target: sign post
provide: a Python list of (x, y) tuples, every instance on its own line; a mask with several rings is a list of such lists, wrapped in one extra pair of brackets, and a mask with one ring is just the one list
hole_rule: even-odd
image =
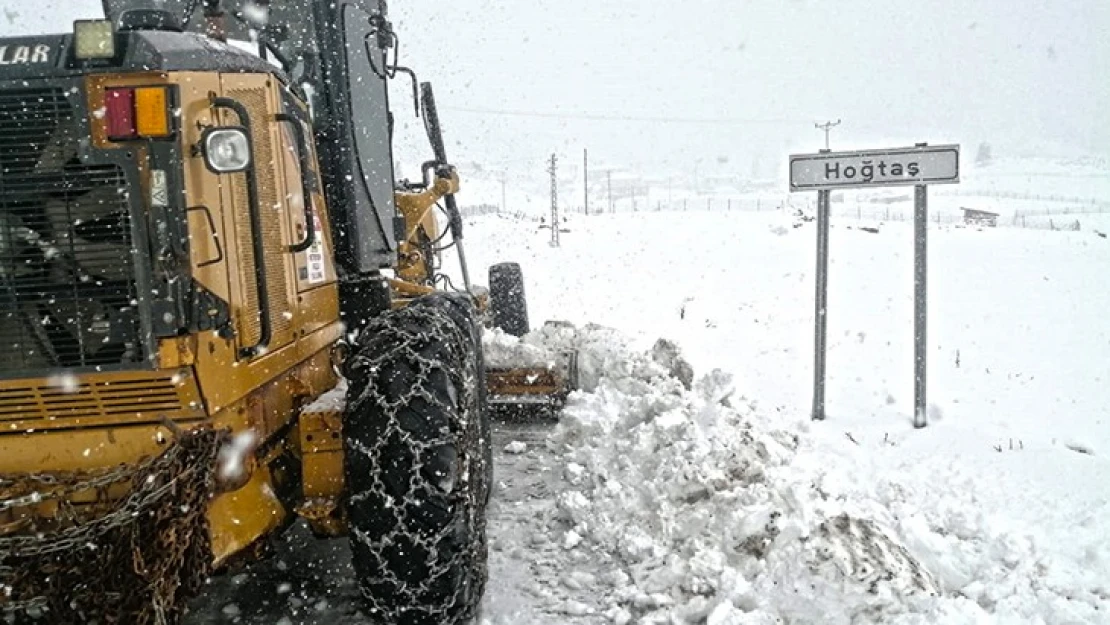
[(827, 290), (830, 190), (819, 190), (818, 194), (817, 211), (817, 257), (815, 307), (815, 349), (814, 386), (812, 416), (813, 420), (825, 420), (825, 385), (827, 330)]
[(817, 226), (817, 253), (815, 307), (815, 362), (812, 419), (822, 421), (825, 417), (825, 392), (828, 302), (827, 291), (830, 214), (830, 192), (834, 189), (888, 186), (914, 186), (914, 427), (926, 427), (927, 312), (927, 185), (959, 183), (959, 145), (930, 146), (921, 142), (913, 147), (849, 152), (832, 152), (826, 149), (814, 154), (790, 155), (790, 192), (813, 190), (818, 191)]
[(914, 225), (915, 237), (914, 304), (915, 392), (914, 428), (923, 428), (926, 424), (926, 371), (927, 303), (927, 187), (923, 185), (915, 185), (915, 218)]

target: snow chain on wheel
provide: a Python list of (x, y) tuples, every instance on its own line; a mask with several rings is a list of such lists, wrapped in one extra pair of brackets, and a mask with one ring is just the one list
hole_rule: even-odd
[(346, 503), (353, 563), (362, 592), (375, 618), (391, 625), (448, 625), (464, 623), (475, 615), (488, 577), (485, 509), (490, 483), (488, 432), (481, 409), (479, 336), (469, 298), (435, 293), (382, 316), (366, 325), (347, 363), (348, 393), (343, 425), (345, 447)]

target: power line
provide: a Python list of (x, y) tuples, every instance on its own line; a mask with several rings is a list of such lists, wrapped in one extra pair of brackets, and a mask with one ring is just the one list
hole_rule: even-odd
[(601, 114), (551, 112), (539, 111), (507, 110), (464, 107), (451, 107), (445, 106), (440, 109), (458, 112), (483, 115), (585, 120), (592, 121), (635, 122), (654, 123), (681, 123), (719, 125), (765, 124), (795, 124), (805, 120), (798, 118), (694, 118), (672, 117), (628, 116)]

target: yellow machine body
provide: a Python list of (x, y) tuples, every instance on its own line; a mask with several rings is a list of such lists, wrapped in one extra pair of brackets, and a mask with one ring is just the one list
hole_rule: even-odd
[[(338, 378), (331, 365), (331, 349), (344, 334), (339, 314), (327, 208), (321, 195), (310, 197), (317, 218), (317, 247), (295, 255), (286, 251), (305, 231), (303, 207), (294, 204), (301, 192), (301, 173), (291, 135), (273, 120), (280, 107), (279, 84), (269, 75), (186, 72), (139, 75), (97, 75), (88, 78), (89, 110), (103, 110), (105, 88), (162, 85), (175, 89), (180, 107), (180, 140), (185, 154), (199, 142), (204, 128), (238, 123), (231, 112), (212, 108), (212, 97), (227, 94), (246, 104), (250, 112), (261, 206), (274, 207), (273, 218), (265, 220), (262, 232), (267, 257), (256, 260), (252, 250), (245, 175), (212, 173), (198, 154), (182, 162), (188, 211), (191, 275), (200, 285), (230, 304), (236, 332), (227, 338), (212, 332), (161, 340), (152, 370), (67, 374), (62, 382), (56, 377), (0, 380), (0, 474), (82, 472), (128, 463), (160, 453), (173, 437), (172, 428), (210, 427), (255, 434), (260, 455), (250, 464), (246, 483), (213, 498), (209, 511), (214, 561), (218, 564), (289, 521), (291, 512), (276, 496), (290, 477), (277, 473), (270, 463), (283, 453), (300, 454), (297, 417), (300, 406), (335, 386)], [(257, 338), (259, 310), (255, 295), (254, 263), (265, 264), (273, 335), (266, 353), (250, 359), (240, 358), (239, 349)], [(30, 515), (51, 512), (31, 508), (0, 511), (0, 531), (18, 529)], [(105, 137), (105, 125), (93, 122), (91, 139), (98, 148), (142, 151), (132, 145), (114, 144)], [(141, 153), (137, 155), (145, 197), (149, 197), (150, 174)], [(324, 273), (314, 281), (303, 279), (308, 262), (316, 262)], [(341, 471), (329, 467), (334, 476), (305, 476), (310, 480), (341, 480)], [(72, 499), (93, 501), (103, 494), (77, 493)]]
[[(184, 71), (88, 75), (85, 79), (88, 111), (103, 111), (108, 88), (166, 86), (176, 99), (177, 140), (185, 157), (181, 164), (189, 243), (188, 276), (228, 305), (234, 332), (207, 331), (160, 340), (149, 366), (133, 369), (0, 379), (0, 475), (75, 475), (133, 463), (162, 453), (178, 431), (201, 427), (253, 436), (245, 475), (221, 484), (208, 509), (213, 565), (221, 565), (301, 514), (320, 534), (342, 533), (343, 454), (340, 403), (305, 407), (338, 385), (334, 354), (343, 337), (331, 225), (318, 171), (302, 171), (293, 134), (278, 116), (290, 95), (271, 74)], [(433, 245), (441, 233), (434, 212), (437, 201), (460, 188), (454, 173), (419, 192), (396, 192), (395, 203), (405, 221), (391, 286), (394, 307), (435, 291)], [(241, 125), (234, 112), (212, 105), (221, 96), (241, 102), (249, 111), (259, 204), (268, 211), (262, 222), (263, 257), (254, 256), (246, 174), (212, 172), (197, 149), (207, 128)], [(544, 371), (492, 371), (489, 386), (492, 396), (565, 396), (565, 382)], [(150, 207), (154, 184), (144, 144), (112, 142), (102, 114), (89, 119), (92, 147), (123, 152), (138, 165), (140, 193)], [(0, 537), (45, 523), (59, 513), (57, 502), (0, 509)], [(245, 359), (240, 350), (258, 340), (261, 314), (254, 267), (264, 266), (272, 334), (264, 353)], [(121, 495), (117, 492), (75, 492), (68, 496), (69, 504), (92, 515)], [(316, 241), (307, 251), (289, 252), (309, 227), (302, 201), (311, 201)], [(314, 194), (302, 199), (302, 177), (315, 177)], [(482, 309), (488, 298), (476, 297)]]
[[(446, 159), (430, 89), (419, 100), (436, 157), (426, 169), (425, 186), (399, 192), (391, 175), (351, 175), (371, 162), (392, 166), (392, 125), (385, 78), (366, 49), (367, 67), (351, 70), (351, 82), (322, 96), (264, 58), (234, 50), (218, 37), (168, 30), (158, 10), (146, 10), (109, 24), (111, 42), (128, 42), (128, 54), (79, 59), (64, 36), (43, 39), (68, 56), (40, 69), (0, 69), (0, 128), (0, 273), (7, 314), (0, 318), (0, 340), (15, 352), (0, 376), (0, 544), (0, 564), (13, 585), (0, 584), (0, 615), (25, 599), (49, 597), (64, 609), (125, 602), (119, 592), (98, 592), (94, 582), (77, 607), (57, 580), (96, 578), (80, 567), (91, 567), (116, 581), (137, 579), (156, 601), (175, 601), (201, 589), (206, 573), (258, 555), (273, 535), (302, 517), (319, 535), (336, 536), (347, 531), (344, 443), (345, 385), (341, 372), (350, 332), (343, 319), (359, 324), (439, 290), (439, 244), (445, 233), (435, 214), (446, 197), (453, 241), (461, 252), (460, 217), (453, 199), (460, 180)], [(561, 405), (573, 376), (538, 368), (483, 371), (490, 405)], [(83, 564), (49, 544), (56, 536), (81, 534), (88, 527), (112, 537), (96, 556), (111, 567)], [(308, 3), (320, 24), (332, 8), (363, 30), (390, 28), (381, 20), (384, 3), (352, 0), (332, 6)], [(329, 69), (364, 61), (329, 32), (318, 36)], [(355, 75), (382, 78), (369, 108), (355, 111), (343, 94), (367, 87)], [(480, 315), (489, 313), (491, 294), (472, 288), (466, 285)], [(141, 605), (105, 619), (120, 623), (149, 608), (157, 612), (169, 606)], [(26, 190), (15, 193), (7, 167), (24, 167)], [(382, 60), (391, 44), (384, 30), (375, 30)], [(219, 21), (219, 2), (205, 3), (206, 18)], [(16, 245), (32, 248), (33, 263), (18, 257)], [(137, 492), (150, 507), (131, 515)], [(209, 140), (220, 133), (237, 137), (222, 145)], [(250, 158), (234, 167), (236, 150), (245, 150)], [(490, 445), (488, 437), (472, 433), (468, 441)], [(34, 576), (36, 587), (11, 590)], [(349, 436), (365, 421), (350, 421)], [(76, 353), (59, 357), (59, 345)], [(113, 171), (108, 183), (94, 176)]]

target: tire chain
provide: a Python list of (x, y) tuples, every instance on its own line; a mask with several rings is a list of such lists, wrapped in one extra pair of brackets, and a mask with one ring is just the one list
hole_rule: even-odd
[[(228, 439), (227, 433), (206, 428), (181, 433), (161, 455), (96, 473), (0, 475), (0, 511), (46, 502), (56, 502), (58, 513), (45, 528), (0, 536), (0, 623), (65, 623), (96, 622), (101, 624), (174, 625), (184, 615), (185, 601), (199, 592), (211, 571), (212, 554), (206, 514), (208, 500), (212, 493), (217, 452)], [(72, 494), (96, 492), (100, 503), (111, 509), (92, 518), (76, 511), (68, 499)], [(109, 486), (131, 486), (124, 498), (111, 502), (106, 496)]]
[[(369, 410), (386, 421), (385, 428), (372, 446), (348, 440), (348, 451), (362, 454), (373, 471), (372, 491), (353, 495), (352, 501), (373, 496), (392, 504), (394, 517), (400, 520), (384, 537), (374, 538), (351, 527), (351, 537), (369, 549), (380, 562), (388, 562), (387, 550), (403, 538), (428, 555), (428, 573), (422, 583), (414, 585), (381, 566), (382, 576), (364, 578), (361, 590), (374, 615), (392, 615), (394, 602), (413, 607), (421, 622), (444, 624), (464, 622), (474, 617), (488, 577), (485, 504), (489, 488), (487, 463), (481, 448), (480, 406), (477, 386), (479, 381), (477, 353), (478, 330), (471, 322), (468, 332), (444, 310), (429, 306), (411, 305), (405, 309), (371, 322), (363, 332), (360, 347), (348, 363), (348, 377), (370, 380), (348, 404), (349, 415)], [(463, 505), (466, 536), (471, 537), (465, 548), (442, 560), (438, 545), (460, 530), (454, 523), (437, 532), (423, 535), (408, 529), (409, 513), (427, 504), (417, 496), (436, 484), (422, 483), (422, 453), (445, 445), (451, 445), (458, 451), (456, 478), (445, 477), (456, 485), (447, 496), (453, 509)], [(403, 408), (422, 402), (436, 406), (459, 418), (443, 436), (419, 440), (401, 426), (398, 414)], [(411, 454), (407, 495), (399, 502), (390, 494), (381, 470), (391, 464), (384, 446), (395, 437), (405, 442)], [(415, 371), (415, 381), (400, 397), (392, 398), (374, 381), (376, 371), (398, 361), (407, 364)], [(421, 605), (421, 596), (437, 580), (454, 572), (463, 571), (463, 579), (473, 581), (456, 587), (452, 603), (438, 606)], [(449, 405), (427, 390), (433, 387), (432, 376), (438, 371), (445, 372), (457, 394), (456, 405)], [(374, 585), (391, 587), (405, 599), (385, 603), (369, 589)], [(422, 352), (435, 343), (445, 347), (446, 358), (428, 358)], [(399, 346), (385, 353), (369, 353), (366, 342)], [(405, 618), (412, 618), (415, 612), (409, 611)]]

